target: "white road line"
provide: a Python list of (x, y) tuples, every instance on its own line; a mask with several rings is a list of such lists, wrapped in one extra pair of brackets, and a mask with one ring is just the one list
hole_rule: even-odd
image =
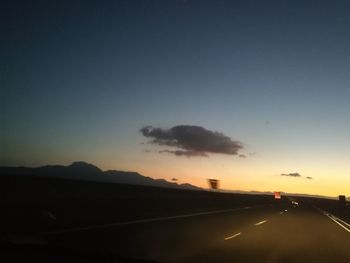
[(228, 237), (224, 238), (224, 240), (228, 240), (236, 237), (241, 235), (241, 232), (238, 233)]
[(325, 214), (325, 215), (340, 226), (348, 232), (350, 233), (350, 229), (349, 229), (345, 226), (343, 225), (334, 218), (331, 216), (327, 214)]
[(350, 227), (350, 224), (339, 218), (333, 215), (331, 215), (332, 217), (338, 221), (339, 221), (349, 227)]
[(322, 209), (316, 207), (316, 209), (317, 209), (323, 214), (329, 218), (334, 222), (337, 224), (345, 230), (350, 233), (350, 224), (339, 218), (327, 212), (322, 210)]
[(143, 219), (124, 222), (119, 222), (101, 225), (95, 225), (83, 227), (72, 228), (59, 230), (55, 231), (43, 232), (42, 234), (46, 235), (55, 234), (67, 233), (80, 231), (84, 231), (88, 230), (105, 228), (122, 226), (129, 225), (147, 223), (170, 220), (174, 219), (187, 218), (199, 216), (216, 214), (244, 210), (261, 207), (265, 206), (263, 205), (256, 205), (258, 206), (244, 207), (236, 208), (232, 209), (216, 210), (212, 211), (187, 214), (174, 216)]
[(269, 220), (265, 220), (261, 221), (253, 225), (257, 226), (261, 225), (267, 222)]

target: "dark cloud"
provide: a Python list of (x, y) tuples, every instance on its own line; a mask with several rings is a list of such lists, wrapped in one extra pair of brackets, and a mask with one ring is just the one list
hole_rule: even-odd
[(174, 181), (178, 181), (178, 179), (177, 178), (173, 178), (170, 180)]
[(206, 153), (202, 152), (191, 151), (177, 150), (162, 150), (157, 152), (162, 153), (168, 153), (173, 154), (177, 156), (179, 156), (194, 157), (199, 156), (204, 157), (208, 157), (208, 155)]
[(309, 176), (307, 176), (306, 179), (312, 180), (313, 178)]
[(185, 156), (189, 157), (194, 156), (208, 156), (207, 153), (218, 153), (232, 155), (239, 155), (239, 152), (243, 147), (241, 143), (233, 140), (229, 137), (220, 132), (209, 130), (199, 126), (183, 125), (175, 126), (169, 129), (155, 128), (151, 126), (143, 127), (140, 131), (144, 136), (151, 139), (151, 143), (164, 146), (179, 148), (181, 150), (162, 150), (161, 153), (170, 153), (179, 156)]
[(238, 157), (242, 158), (246, 158), (248, 157), (244, 154), (239, 154)]
[(296, 177), (300, 177), (302, 176), (298, 173), (287, 173), (289, 174), (282, 173), (281, 176), (285, 176)]

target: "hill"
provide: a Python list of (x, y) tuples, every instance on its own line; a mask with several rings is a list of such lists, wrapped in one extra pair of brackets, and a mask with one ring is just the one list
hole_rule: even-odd
[(150, 177), (144, 176), (136, 172), (130, 172), (114, 170), (103, 171), (99, 168), (91, 164), (80, 161), (78, 162), (73, 162), (70, 166), (56, 165), (49, 165), (35, 168), (25, 167), (0, 167), (0, 175), (30, 176), (46, 177), (67, 179), (84, 181), (103, 182), (112, 183), (129, 184), (149, 186), (160, 187), (174, 188), (192, 190), (202, 190), (200, 188), (190, 184), (180, 184), (173, 182), (169, 182), (163, 179), (154, 179)]

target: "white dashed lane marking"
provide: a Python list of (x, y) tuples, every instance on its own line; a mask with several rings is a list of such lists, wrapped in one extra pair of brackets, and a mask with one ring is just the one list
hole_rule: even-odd
[(238, 233), (231, 236), (225, 237), (224, 240), (228, 240), (239, 236), (241, 235), (241, 232)]
[(253, 225), (257, 226), (261, 225), (267, 222), (269, 220), (265, 220), (261, 221)]

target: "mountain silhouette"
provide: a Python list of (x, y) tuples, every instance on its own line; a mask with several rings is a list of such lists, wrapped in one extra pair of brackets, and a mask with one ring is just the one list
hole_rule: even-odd
[(200, 190), (200, 188), (190, 184), (180, 184), (173, 182), (169, 182), (163, 179), (154, 179), (150, 177), (144, 176), (136, 172), (132, 172), (113, 170), (103, 171), (99, 168), (91, 164), (81, 161), (77, 161), (67, 166), (59, 165), (49, 165), (35, 168), (27, 167), (0, 167), (0, 175), (29, 176), (35, 176), (68, 179), (85, 181), (106, 182), (110, 183), (129, 184), (162, 187), (196, 190)]
[(67, 168), (71, 170), (72, 171), (74, 171), (88, 173), (94, 174), (92, 173), (98, 173), (102, 172), (102, 170), (95, 166), (91, 164), (81, 161), (76, 161), (78, 162), (74, 162), (70, 165)]

